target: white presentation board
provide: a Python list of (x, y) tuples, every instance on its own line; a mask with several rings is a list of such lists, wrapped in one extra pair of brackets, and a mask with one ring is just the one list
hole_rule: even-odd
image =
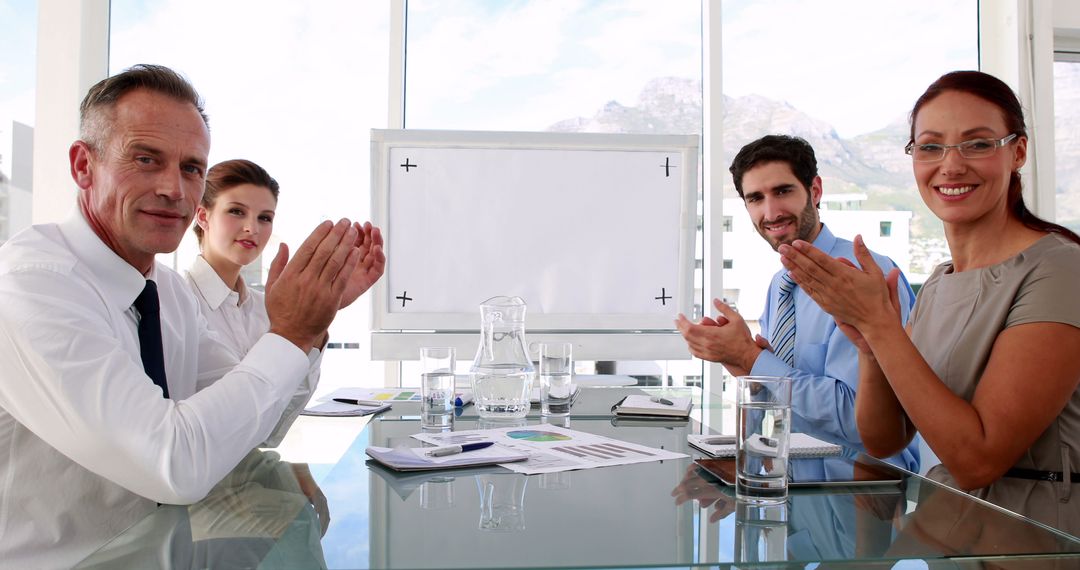
[(474, 331), (479, 329), (479, 303), (495, 295), (518, 295), (528, 303), (527, 326), (528, 332), (672, 331), (675, 314), (692, 312), (699, 142), (697, 136), (402, 130), (371, 131), (373, 221), (384, 230), (388, 268), (373, 292), (373, 331)]

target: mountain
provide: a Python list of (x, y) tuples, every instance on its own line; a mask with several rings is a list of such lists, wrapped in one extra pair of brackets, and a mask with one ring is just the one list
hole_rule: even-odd
[(565, 132), (628, 133), (647, 134), (701, 134), (702, 103), (700, 82), (676, 78), (659, 78), (649, 82), (642, 91), (635, 106), (626, 106), (616, 101), (610, 101), (590, 118), (578, 117), (561, 121), (549, 127), (548, 131)]
[[(725, 165), (730, 164), (737, 150), (747, 143), (767, 133), (781, 133), (799, 136), (807, 140), (815, 150), (826, 193), (861, 192), (868, 195), (865, 208), (909, 210), (913, 212), (912, 234), (914, 239), (942, 238), (941, 223), (929, 213), (917, 191), (911, 172), (911, 162), (903, 149), (910, 137), (906, 114), (899, 117), (884, 128), (848, 139), (842, 139), (828, 123), (805, 114), (786, 102), (755, 95), (734, 98), (724, 95), (723, 100), (724, 133), (723, 138)], [(553, 124), (547, 130), (565, 132), (701, 134), (702, 116), (701, 82), (694, 80), (666, 77), (652, 80), (645, 85), (634, 105), (628, 106), (616, 101), (608, 102), (591, 117), (576, 117)], [(1080, 65), (1057, 63), (1055, 67), (1055, 122), (1056, 204), (1059, 220), (1080, 231), (1080, 135)], [(729, 178), (725, 183), (725, 195), (734, 196), (734, 188)]]
[[(940, 224), (929, 214), (915, 190), (909, 158), (902, 150), (908, 139), (907, 118), (901, 117), (885, 128), (850, 139), (842, 139), (827, 122), (811, 117), (785, 102), (754, 95), (733, 98), (725, 95), (722, 100), (725, 129), (723, 135), (725, 165), (730, 164), (738, 150), (747, 143), (767, 133), (783, 133), (802, 137), (813, 146), (827, 193), (859, 192), (868, 194), (866, 208), (910, 210), (914, 212), (913, 233), (917, 236), (941, 236)], [(591, 117), (576, 117), (553, 124), (547, 130), (563, 132), (654, 133), (701, 134), (702, 101), (700, 81), (668, 77), (651, 80), (642, 90), (635, 105), (631, 107), (612, 100)], [(725, 180), (725, 195), (735, 196), (734, 188), (729, 178)]]

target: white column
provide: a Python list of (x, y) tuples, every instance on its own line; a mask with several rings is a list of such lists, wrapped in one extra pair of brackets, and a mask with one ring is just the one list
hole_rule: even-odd
[(75, 186), (71, 178), (67, 150), (78, 137), (79, 105), (88, 88), (108, 75), (108, 46), (109, 0), (38, 0), (38, 25), (36, 102), (33, 179), (33, 223), (60, 221), (69, 213), (74, 202)]
[[(702, 5), (703, 139), (703, 231), (704, 297), (703, 311), (706, 315), (712, 312), (711, 303), (713, 298), (723, 298), (723, 185), (727, 170), (724, 160), (722, 141), (723, 96), (722, 91), (722, 11), (721, 0), (706, 0)], [(703, 381), (706, 397), (711, 393), (721, 393), (724, 370), (721, 364), (706, 362)], [(714, 420), (719, 421), (719, 414)]]
[(1025, 111), (1029, 137), (1027, 163), (1021, 171), (1024, 181), (1024, 198), (1030, 210), (1044, 219), (1053, 220), (1055, 216), (1053, 73), (1053, 25), (1054, 5), (1048, 2), (1028, 0), (980, 0), (980, 69), (1005, 81), (1019, 96)]
[(406, 25), (405, 0), (391, 0), (390, 11), (389, 43), (388, 118), (387, 129), (404, 129), (405, 77), (405, 57)]
[(1053, 0), (1053, 21), (1056, 28), (1060, 30), (1072, 30), (1074, 33), (1080, 31), (1080, 4), (1074, 0)]
[[(388, 118), (387, 129), (404, 129), (405, 95), (406, 35), (407, 24), (406, 0), (390, 0), (388, 86)], [(383, 362), (384, 368), (383, 387), (401, 387), (402, 373), (400, 360), (387, 360)], [(376, 314), (377, 309), (374, 305), (379, 299), (378, 295), (368, 294), (372, 304), (372, 315)], [(372, 212), (376, 211), (374, 202), (376, 194), (372, 186)], [(371, 354), (375, 354), (374, 346), (375, 336), (371, 335), (372, 349)], [(373, 158), (371, 164), (373, 169), (376, 163)]]

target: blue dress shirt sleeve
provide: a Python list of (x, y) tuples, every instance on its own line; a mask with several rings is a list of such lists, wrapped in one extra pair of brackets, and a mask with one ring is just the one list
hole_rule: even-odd
[[(855, 420), (855, 397), (858, 380), (858, 351), (837, 326), (834, 319), (801, 291), (796, 290), (796, 327), (795, 366), (789, 366), (770, 351), (761, 352), (750, 372), (754, 375), (792, 377), (792, 430), (865, 451)], [(760, 322), (763, 336), (770, 337), (773, 313), (777, 303), (780, 272), (774, 277)], [(898, 285), (902, 322), (906, 323), (914, 300), (914, 294), (902, 273)], [(891, 461), (909, 470), (918, 471), (918, 444), (916, 440)], [(854, 258), (852, 251), (836, 251), (850, 241), (837, 240), (838, 244), (829, 251), (830, 255)], [(889, 258), (875, 254), (876, 261), (885, 273), (897, 266)]]

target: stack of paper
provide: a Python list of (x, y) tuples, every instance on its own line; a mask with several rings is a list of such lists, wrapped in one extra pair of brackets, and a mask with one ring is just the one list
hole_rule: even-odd
[(628, 395), (612, 407), (611, 411), (617, 415), (642, 416), (683, 417), (688, 417), (692, 408), (692, 400), (688, 398), (651, 396), (647, 395)]
[(382, 447), (369, 447), (364, 451), (375, 460), (395, 470), (404, 471), (430, 470), (507, 463), (526, 460), (528, 455), (498, 445), (494, 445), (488, 448), (442, 456), (429, 456), (430, 447), (411, 448), (407, 447), (388, 448)]
[(338, 402), (331, 400), (327, 400), (312, 404), (301, 412), (303, 415), (314, 416), (364, 416), (380, 412), (392, 408), (388, 402), (380, 405), (361, 404), (357, 405)]

